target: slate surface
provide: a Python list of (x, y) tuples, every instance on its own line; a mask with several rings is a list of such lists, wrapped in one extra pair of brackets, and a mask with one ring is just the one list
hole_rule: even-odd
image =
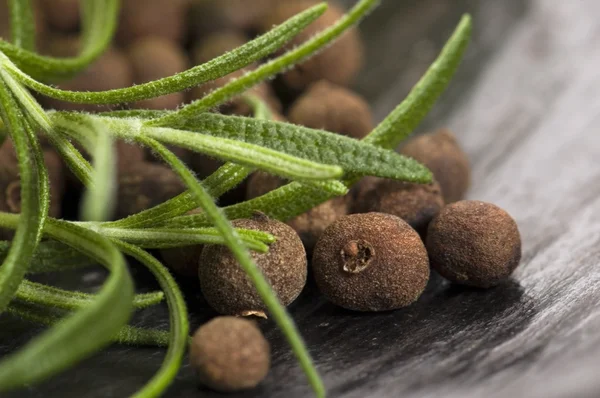
[[(600, 241), (600, 102), (600, 2), (593, 0), (565, 2), (559, 0), (501, 1), (384, 0), (383, 6), (362, 26), (371, 43), (372, 58), (358, 86), (374, 105), (379, 119), (401, 100), (433, 56), (464, 10), (473, 12), (476, 24), (474, 43), (454, 84), (422, 128), (445, 125), (453, 128), (472, 159), (474, 183), (468, 197), (494, 202), (509, 211), (517, 220), (523, 239), (523, 260), (511, 283), (486, 291), (455, 288), (434, 275), (425, 294), (415, 305), (400, 311), (381, 314), (357, 314), (339, 310), (316, 296), (312, 284), (291, 309), (333, 397), (512, 397), (551, 398), (600, 397)], [(40, 386), (4, 395), (10, 397), (125, 397), (137, 389), (159, 368), (165, 350), (146, 348), (113, 347)], [(305, 380), (278, 332), (265, 324), (265, 329), (274, 346), (273, 371), (260, 389), (233, 397), (308, 397)], [(2, 315), (0, 333), (0, 354), (19, 347), (40, 330)], [(191, 370), (186, 365), (166, 395), (170, 397), (220, 396), (196, 387)], [(103, 275), (95, 271), (50, 278), (61, 285), (88, 286), (92, 291)], [(205, 311), (195, 285), (187, 283), (186, 288), (195, 326), (213, 314)], [(167, 319), (164, 307), (137, 314), (136, 324), (166, 327)], [(140, 269), (133, 268), (139, 285), (149, 289), (154, 287), (150, 277)], [(383, 77), (391, 78), (391, 84), (383, 84)]]

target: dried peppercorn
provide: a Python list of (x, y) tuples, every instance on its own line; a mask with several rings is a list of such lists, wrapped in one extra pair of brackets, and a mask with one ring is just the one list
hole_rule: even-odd
[(188, 0), (127, 0), (122, 2), (120, 18), (117, 33), (117, 38), (122, 45), (127, 45), (143, 37), (152, 36), (159, 36), (175, 42), (181, 42), (185, 39), (187, 28), (187, 21), (186, 16)]
[(444, 206), (444, 201), (439, 184), (435, 181), (429, 184), (417, 184), (388, 179), (382, 179), (374, 177), (366, 177), (357, 184), (352, 201), (351, 212), (356, 213), (378, 212), (390, 214), (400, 217), (418, 232), (424, 237), (430, 222)]
[(270, 345), (254, 322), (247, 319), (228, 316), (220, 316), (203, 325), (195, 332), (190, 345), (190, 362), (201, 383), (215, 390), (223, 392), (231, 392), (245, 390), (255, 387), (267, 376), (271, 363)]
[(367, 102), (357, 94), (348, 89), (323, 80), (311, 85), (304, 94), (293, 103), (288, 113), (288, 118), (290, 122), (312, 128), (330, 131), (358, 139), (362, 139), (372, 130), (373, 126), (371, 111)]
[(490, 203), (471, 200), (465, 200), (454, 203), (445, 207), (430, 224), (427, 237), (426, 244), (432, 267), (446, 278), (455, 283), (484, 288), (496, 285), (507, 279), (518, 265), (521, 257), (521, 239), (517, 224), (511, 216), (504, 210)]
[(422, 163), (431, 170), (435, 178), (440, 185), (446, 203), (451, 203), (462, 199), (464, 196), (470, 184), (470, 164), (467, 156), (458, 144), (457, 140), (450, 130), (446, 129), (440, 129), (435, 132), (418, 136), (412, 139), (401, 149), (401, 153), (414, 159)]
[[(284, 223), (270, 219), (262, 214), (258, 214), (251, 219), (240, 219), (232, 221), (233, 227), (262, 231), (270, 233), (276, 237), (277, 241), (271, 244), (268, 253), (251, 252), (251, 256), (269, 283), (283, 305), (288, 305), (296, 299), (305, 285), (307, 276), (307, 260), (305, 250), (300, 239), (294, 230)], [(199, 278), (202, 293), (208, 303), (219, 313), (229, 315), (253, 315), (266, 317), (266, 308), (257, 291), (228, 248), (221, 245), (206, 245), (200, 257)]]
[(316, 244), (312, 260), (312, 268), (318, 288), (331, 302), (346, 309), (360, 311), (387, 311), (407, 306), (417, 300), (425, 288), (429, 278), (429, 263), (426, 250), (418, 234), (404, 221), (396, 216), (380, 213), (365, 213), (345, 216), (335, 222), (326, 229)]

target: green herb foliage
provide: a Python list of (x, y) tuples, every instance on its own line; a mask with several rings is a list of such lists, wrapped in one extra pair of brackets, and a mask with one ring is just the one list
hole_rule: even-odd
[[(181, 292), (166, 268), (143, 248), (168, 248), (203, 243), (228, 245), (264, 301), (270, 315), (283, 332), (317, 396), (325, 396), (324, 386), (294, 323), (249, 255), (249, 250), (265, 252), (275, 238), (267, 233), (232, 228), (229, 219), (249, 217), (256, 209), (281, 220), (292, 218), (335, 196), (344, 195), (358, 176), (372, 175), (416, 182), (430, 182), (431, 174), (425, 167), (392, 151), (394, 147), (414, 130), (447, 86), (464, 53), (471, 31), (470, 17), (464, 17), (437, 60), (405, 100), (361, 142), (323, 131), (272, 121), (270, 111), (260, 99), (244, 93), (247, 89), (310, 57), (360, 21), (379, 3), (375, 0), (361, 0), (338, 22), (304, 43), (176, 111), (119, 111), (96, 114), (44, 111), (27, 89), (61, 100), (80, 103), (115, 104), (151, 98), (178, 91), (225, 76), (277, 51), (327, 10), (324, 3), (300, 13), (269, 32), (228, 53), (177, 75), (128, 88), (99, 92), (63, 91), (46, 84), (75, 74), (84, 69), (106, 49), (114, 33), (119, 9), (119, 0), (82, 0), (82, 51), (78, 56), (62, 59), (37, 55), (30, 0), (9, 0), (12, 42), (0, 41), (0, 141), (10, 136), (17, 154), (21, 184), (22, 213), (16, 214), (0, 213), (0, 227), (17, 229), (12, 242), (0, 242), (0, 311), (50, 327), (24, 347), (0, 360), (0, 392), (39, 382), (71, 366), (113, 342), (136, 345), (169, 346), (161, 369), (135, 396), (150, 397), (161, 395), (175, 377), (189, 342), (187, 312)], [(126, 140), (152, 149), (177, 173), (189, 190), (155, 207), (118, 221), (106, 222), (113, 210), (108, 206), (114, 196), (115, 177), (113, 145), (116, 140)], [(87, 189), (82, 208), (82, 223), (48, 219), (49, 185), (37, 131), (44, 135)], [(55, 272), (100, 264), (111, 272), (98, 293), (91, 295), (34, 283), (24, 278), (29, 273)], [(221, 209), (214, 200), (239, 184), (254, 170), (263, 170), (294, 181), (257, 198)], [(228, 162), (201, 182), (164, 144), (184, 147)], [(170, 331), (141, 329), (127, 324), (132, 311), (160, 303), (165, 298), (170, 312)], [(134, 284), (124, 262), (124, 254), (135, 258), (153, 273), (163, 291), (134, 295)], [(240, 94), (254, 110), (254, 118), (217, 115), (208, 111)], [(74, 146), (74, 142), (93, 153), (91, 165)], [(185, 215), (189, 210), (200, 208), (200, 214)]]

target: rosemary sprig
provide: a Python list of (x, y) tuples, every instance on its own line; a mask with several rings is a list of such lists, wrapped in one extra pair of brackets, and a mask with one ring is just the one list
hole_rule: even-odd
[[(0, 269), (0, 310), (52, 327), (20, 350), (0, 360), (0, 392), (44, 380), (116, 340), (128, 344), (168, 344), (168, 350), (162, 368), (135, 396), (152, 397), (162, 394), (176, 374), (188, 343), (188, 325), (185, 305), (180, 290), (166, 268), (141, 248), (161, 248), (203, 243), (226, 244), (236, 256), (292, 347), (317, 396), (325, 396), (325, 389), (298, 331), (249, 254), (248, 250), (266, 251), (275, 238), (268, 234), (231, 228), (229, 219), (249, 216), (258, 209), (277, 219), (289, 219), (335, 196), (344, 195), (357, 176), (374, 175), (426, 183), (431, 175), (424, 167), (391, 151), (415, 128), (441, 94), (458, 66), (470, 35), (471, 21), (465, 16), (442, 53), (409, 95), (362, 143), (325, 132), (272, 121), (266, 106), (256, 97), (243, 95), (248, 88), (310, 57), (353, 26), (378, 4), (378, 0), (361, 0), (341, 20), (303, 44), (271, 60), (196, 101), (175, 111), (132, 110), (96, 114), (44, 111), (27, 89), (70, 102), (103, 104), (136, 101), (182, 90), (229, 74), (277, 51), (325, 11), (326, 4), (314, 6), (252, 41), (220, 57), (177, 75), (132, 87), (102, 92), (76, 92), (57, 89), (43, 83), (73, 75), (87, 66), (105, 50), (116, 28), (119, 0), (87, 0), (82, 2), (83, 49), (78, 56), (64, 60), (35, 54), (31, 5), (29, 0), (10, 0), (12, 44), (0, 40), (0, 142), (7, 133), (16, 149), (21, 179), (22, 214), (0, 213), (0, 226), (17, 230), (12, 243), (0, 242), (0, 254), (4, 259)], [(106, 222), (114, 179), (111, 144), (120, 138), (150, 147), (170, 165), (187, 185), (188, 191), (162, 204), (122, 220)], [(67, 222), (47, 218), (49, 202), (48, 178), (36, 130), (45, 135), (88, 190), (82, 213), (89, 222)], [(134, 328), (126, 324), (133, 309), (160, 302), (162, 293), (134, 296), (133, 283), (125, 265), (123, 253), (136, 258), (156, 276), (169, 306), (171, 333)], [(32, 283), (24, 279), (26, 273), (65, 269), (100, 263), (111, 271), (99, 294), (87, 295)], [(258, 198), (220, 210), (213, 200), (242, 182), (256, 168), (295, 180)], [(230, 161), (202, 182), (163, 144), (173, 144)], [(255, 110), (254, 119), (210, 114), (211, 109), (240, 94)], [(92, 155), (94, 168), (71, 142), (82, 144)], [(201, 207), (201, 214), (183, 215), (191, 209)], [(40, 242), (42, 235), (53, 240)]]

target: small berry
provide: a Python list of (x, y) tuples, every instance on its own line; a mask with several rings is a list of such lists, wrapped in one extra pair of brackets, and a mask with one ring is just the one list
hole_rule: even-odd
[(120, 20), (118, 25), (117, 38), (121, 44), (127, 45), (141, 38), (149, 36), (158, 36), (176, 42), (181, 42), (185, 38), (186, 30), (186, 21), (187, 0), (126, 0), (122, 2)]
[(49, 24), (54, 28), (62, 31), (73, 32), (77, 30), (80, 24), (80, 0), (41, 0), (40, 4)]
[[(270, 219), (261, 214), (257, 214), (253, 219), (240, 219), (232, 221), (233, 227), (262, 231), (270, 233), (276, 237), (277, 241), (271, 244), (267, 253), (252, 252), (251, 255), (256, 264), (272, 287), (282, 304), (287, 306), (297, 298), (306, 283), (307, 273), (307, 264), (306, 253), (300, 239), (294, 230), (284, 223)], [(266, 317), (266, 307), (253, 285), (229, 249), (222, 245), (206, 245), (203, 250), (200, 259), (199, 275), (201, 290), (207, 302), (219, 313), (229, 315), (254, 315)]]
[(420, 162), (429, 168), (440, 185), (446, 203), (450, 203), (455, 202), (463, 198), (470, 184), (471, 175), (469, 161), (467, 156), (460, 147), (455, 137), (449, 129), (441, 129), (436, 132), (415, 137), (408, 142), (401, 150), (401, 154), (411, 157)]
[(271, 359), (270, 345), (254, 322), (247, 319), (225, 316), (220, 316), (203, 325), (195, 332), (190, 345), (190, 362), (201, 383), (215, 390), (223, 392), (234, 392), (254, 388), (266, 377), (269, 371)]
[(423, 184), (409, 183), (395, 180), (372, 177), (366, 177), (357, 184), (351, 212), (356, 213), (378, 212), (390, 214), (400, 217), (424, 237), (428, 226), (433, 217), (437, 215), (444, 205), (444, 200), (438, 183)]
[(337, 133), (358, 139), (365, 137), (374, 128), (370, 108), (366, 101), (357, 94), (348, 89), (323, 80), (311, 85), (303, 95), (299, 97), (291, 107), (288, 116), (290, 122), (308, 127)]
[(485, 288), (496, 285), (507, 279), (518, 265), (521, 257), (521, 239), (517, 225), (513, 218), (506, 212), (493, 204), (470, 200), (457, 202), (447, 206), (433, 219), (429, 226), (426, 243), (432, 267), (451, 282), (466, 285)]
[(398, 217), (380, 213), (367, 213), (344, 216), (329, 226), (320, 237), (315, 247), (312, 262), (312, 267), (317, 285), (325, 297), (338, 306), (351, 310), (362, 311), (387, 311), (407, 306), (416, 301), (426, 287), (429, 277), (429, 264), (426, 250), (419, 236), (408, 224)]

